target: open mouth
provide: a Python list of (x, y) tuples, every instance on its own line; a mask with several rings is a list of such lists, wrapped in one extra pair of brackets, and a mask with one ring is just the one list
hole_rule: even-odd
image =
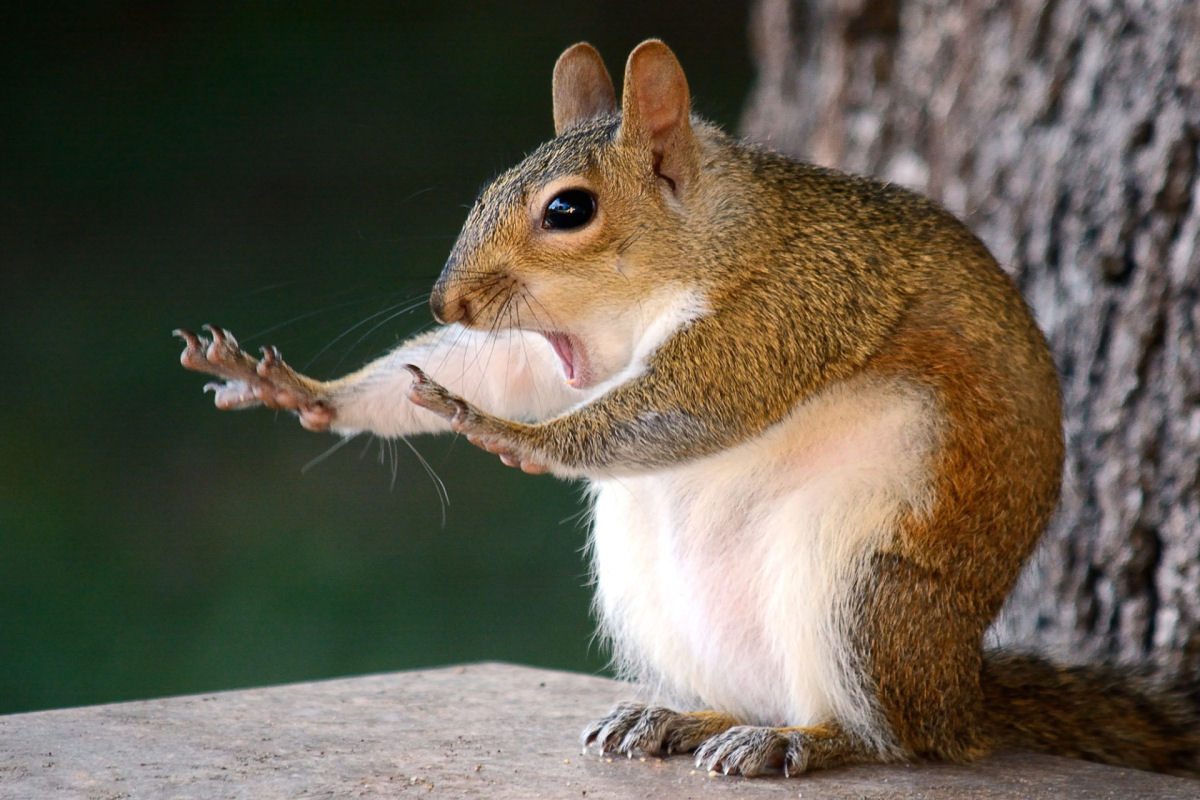
[(565, 333), (556, 331), (543, 331), (542, 334), (550, 344), (560, 360), (563, 373), (567, 383), (572, 386), (580, 387), (586, 384), (586, 364), (583, 350), (577, 338)]

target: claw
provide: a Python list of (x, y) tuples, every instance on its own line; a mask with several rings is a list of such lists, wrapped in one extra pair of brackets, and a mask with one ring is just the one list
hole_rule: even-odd
[(185, 347), (180, 356), (180, 363), (186, 368), (196, 370), (202, 370), (207, 361), (205, 351), (208, 341), (185, 329), (175, 329), (171, 334), (185, 341)]
[(769, 769), (782, 767), (786, 774), (796, 774), (803, 771), (807, 764), (807, 749), (809, 741), (804, 734), (794, 730), (786, 731), (774, 728), (751, 726), (737, 726), (707, 740), (697, 749), (695, 761), (697, 767), (712, 771), (720, 770), (724, 774), (740, 774), (746, 777), (754, 777)]
[(220, 327), (206, 323), (202, 325), (202, 329), (208, 332), (212, 336), (215, 343), (222, 343), (228, 339), (236, 347), (237, 341), (229, 331)]
[(732, 724), (732, 718), (713, 712), (680, 713), (661, 706), (646, 706), (639, 703), (621, 703), (612, 709), (607, 716), (591, 724), (583, 733), (584, 748), (594, 742), (599, 744), (602, 753), (622, 753), (632, 757), (637, 750), (651, 757), (693, 750), (702, 742)]
[(189, 349), (200, 347), (200, 341), (198, 336), (194, 333), (186, 329), (178, 328), (172, 331), (173, 336), (183, 339)]

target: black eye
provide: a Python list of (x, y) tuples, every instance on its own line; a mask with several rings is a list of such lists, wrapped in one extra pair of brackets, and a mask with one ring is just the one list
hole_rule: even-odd
[(584, 225), (591, 219), (595, 211), (595, 199), (589, 192), (579, 189), (571, 189), (560, 193), (551, 200), (544, 211), (542, 225), (543, 229), (560, 230), (574, 229)]

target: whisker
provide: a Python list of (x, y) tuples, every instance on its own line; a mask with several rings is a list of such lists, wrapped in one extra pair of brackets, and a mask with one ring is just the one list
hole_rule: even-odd
[(645, 234), (641, 232), (634, 232), (619, 243), (616, 248), (617, 255), (622, 255)]
[[(546, 326), (542, 321), (531, 303), (538, 302), (539, 307), (541, 304), (537, 300), (525, 291), (522, 295), (522, 302), (536, 326), (539, 330), (548, 330), (553, 329), (553, 326)], [(532, 381), (531, 384), (538, 400), (539, 407), (543, 405), (542, 400), (541, 387), (537, 381)], [(521, 344), (526, 362), (530, 362), (531, 358), (529, 351), (529, 344), (528, 340), (523, 339)]]
[[(486, 359), (482, 347), (476, 349), (470, 361), (463, 360), (463, 379), (472, 370), (481, 363), (488, 363), (494, 352), (494, 344), (497, 339), (504, 308), (510, 300), (506, 286), (498, 285), (496, 290), (480, 308), (481, 311), (491, 308), (499, 299), (501, 307), (493, 317), (486, 334), (483, 338), (489, 342), (490, 347)], [(477, 369), (480, 379), (474, 388), (477, 392), (486, 378), (486, 369)]]
[[(514, 303), (514, 294), (510, 291), (505, 297), (501, 308), (493, 319), (488, 334), (489, 348), (485, 363), (491, 363), (495, 356), (497, 347), (500, 341), (500, 332), (505, 329), (519, 328), (519, 324), (514, 325), (510, 322), (507, 326), (501, 325), (510, 318)], [(511, 358), (505, 358), (505, 375), (504, 386), (509, 385)], [(486, 376), (486, 370), (479, 370), (480, 380), (475, 388), (478, 393)], [(512, 336), (505, 337), (510, 348)]]
[(303, 367), (305, 369), (341, 340), (372, 320), (384, 315), (395, 313), (384, 322), (416, 309), (427, 302), (427, 294), (413, 299), (390, 305), (360, 320), (347, 328), (329, 341), (312, 355)]
[[(335, 368), (345, 361), (351, 351), (352, 352), (369, 336), (379, 329), (397, 318), (414, 310), (419, 307), (422, 303), (414, 303), (398, 309), (389, 314), (368, 329), (352, 343), (346, 350), (335, 365)], [(327, 344), (318, 354), (328, 348)], [(356, 324), (355, 328), (360, 326)]]
[(423, 455), (417, 449), (406, 436), (401, 436), (397, 439), (405, 444), (417, 459), (433, 483), (439, 500), (441, 513), (441, 527), (445, 528), (447, 521), (447, 511), (450, 501), (448, 491), (443, 481)]
[(279, 330), (302, 321), (349, 306), (360, 305), (370, 302), (368, 298), (360, 298), (331, 304), (306, 312), (296, 315), (276, 324), (249, 334), (243, 337), (247, 340), (260, 339)]
[[(500, 309), (503, 310), (504, 304), (510, 294), (509, 287), (502, 284), (498, 284), (495, 290), (476, 311), (476, 316), (479, 316), (481, 312), (485, 312), (492, 308), (497, 301), (500, 301)], [(497, 312), (497, 318), (500, 316)]]
[(332, 455), (347, 445), (355, 437), (351, 436), (347, 436), (340, 439), (334, 444), (302, 466), (300, 472), (305, 475), (308, 472), (315, 466), (323, 462)]
[(244, 297), (252, 297), (256, 295), (269, 293), (280, 289), (296, 285), (300, 281), (296, 280), (288, 280), (262, 286), (245, 291), (242, 295)]
[(420, 196), (436, 190), (440, 187), (437, 186), (428, 186), (415, 191), (405, 197), (401, 198), (399, 202), (404, 203), (408, 202)]
[[(527, 304), (531, 303), (536, 303), (539, 308), (544, 312), (546, 317), (547, 329), (552, 330), (560, 330), (560, 327), (550, 311), (533, 295), (525, 293), (524, 297), (526, 298)], [(541, 320), (536, 313), (533, 312), (532, 305), (528, 307), (540, 325)]]

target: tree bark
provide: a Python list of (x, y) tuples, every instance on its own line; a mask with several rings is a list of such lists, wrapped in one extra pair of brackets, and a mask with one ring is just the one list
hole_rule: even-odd
[(1154, 661), (1176, 670), (1200, 671), (1200, 204), (1200, 4), (1167, 0), (1018, 0), (996, 3), (992, 0), (759, 0), (751, 30), (759, 76), (742, 124), (748, 137), (811, 161), (904, 184), (932, 196), (966, 221), (1016, 280), (1046, 332), (1062, 376), (1068, 453), (1060, 511), (993, 632), (1001, 642), (1032, 645), (1072, 660)]

